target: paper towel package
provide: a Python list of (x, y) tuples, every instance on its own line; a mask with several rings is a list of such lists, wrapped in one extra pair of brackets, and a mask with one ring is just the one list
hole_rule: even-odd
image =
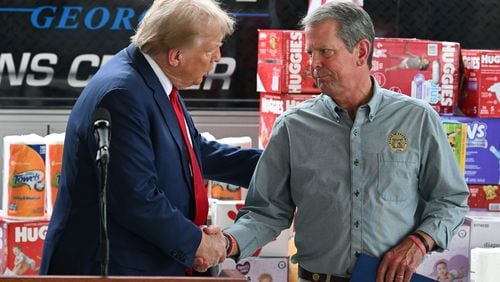
[(3, 169), (2, 206), (5, 211), (6, 216), (24, 218), (41, 217), (45, 216), (45, 202), (46, 198), (45, 175), (45, 166), (46, 146), (44, 138), (34, 133), (29, 135), (5, 136), (3, 152), (4, 160)]
[(44, 137), (46, 144), (46, 168), (45, 172), (46, 178), (46, 211), (48, 215), (51, 215), (55, 202), (57, 194), (62, 165), (62, 160), (64, 145), (65, 133), (53, 133)]

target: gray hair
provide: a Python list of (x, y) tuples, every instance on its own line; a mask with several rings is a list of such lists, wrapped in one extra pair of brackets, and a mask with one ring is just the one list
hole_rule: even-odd
[(367, 12), (357, 5), (350, 2), (327, 2), (306, 16), (301, 20), (301, 24), (304, 29), (315, 25), (327, 20), (334, 20), (338, 25), (338, 29), (337, 34), (344, 43), (349, 52), (352, 52), (357, 43), (363, 39), (369, 40), (371, 47), (370, 53), (367, 62), (369, 69), (372, 65), (373, 49), (375, 35), (373, 23)]
[(235, 27), (235, 21), (220, 6), (216, 0), (155, 0), (145, 15), (138, 27), (136, 34), (131, 37), (131, 41), (135, 44), (145, 53), (154, 56), (173, 48), (180, 48), (192, 46), (199, 37), (208, 35), (208, 27), (220, 29), (222, 35), (227, 36), (233, 33)]

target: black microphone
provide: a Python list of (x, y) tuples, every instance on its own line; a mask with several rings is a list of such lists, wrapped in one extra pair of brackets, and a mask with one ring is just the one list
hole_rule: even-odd
[(107, 226), (107, 172), (109, 160), (109, 156), (111, 119), (109, 111), (104, 108), (97, 108), (92, 115), (93, 128), (94, 134), (98, 147), (96, 161), (99, 172), (99, 177), (100, 195), (99, 200), (100, 222), (101, 227), (100, 230), (100, 241), (101, 263), (101, 275), (105, 277), (108, 275), (109, 256), (109, 240)]
[(108, 110), (104, 108), (97, 108), (94, 112), (92, 116), (94, 136), (98, 145), (98, 150), (97, 154), (96, 161), (101, 161), (107, 163), (109, 160), (109, 152), (111, 133), (110, 131), (111, 127), (111, 118), (110, 114)]

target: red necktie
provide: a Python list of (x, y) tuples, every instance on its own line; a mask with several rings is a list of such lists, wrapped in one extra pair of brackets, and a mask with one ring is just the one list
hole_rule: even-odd
[(186, 147), (188, 151), (189, 155), (191, 170), (193, 178), (194, 186), (194, 190), (196, 209), (196, 213), (194, 223), (198, 225), (205, 225), (206, 223), (208, 212), (208, 202), (207, 191), (206, 191), (203, 178), (199, 164), (193, 148), (189, 139), (184, 115), (178, 96), (177, 89), (173, 87), (170, 97), (170, 101), (176, 115), (177, 120), (179, 124)]

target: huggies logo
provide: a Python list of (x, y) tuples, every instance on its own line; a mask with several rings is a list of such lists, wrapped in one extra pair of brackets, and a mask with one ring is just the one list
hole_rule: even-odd
[(23, 242), (35, 242), (40, 239), (45, 241), (46, 234), (48, 227), (49, 226), (33, 227), (21, 226), (23, 227), (16, 227), (15, 230), (15, 241), (16, 243)]

